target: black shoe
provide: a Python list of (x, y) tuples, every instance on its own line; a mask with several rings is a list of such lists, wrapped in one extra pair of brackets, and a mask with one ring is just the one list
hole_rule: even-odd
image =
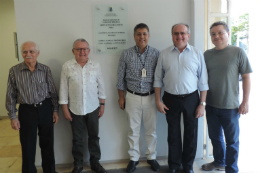
[(101, 166), (99, 162), (98, 162), (94, 164), (91, 164), (91, 170), (92, 170), (98, 173), (107, 173), (107, 171)]
[(156, 172), (159, 172), (160, 170), (160, 166), (156, 160), (147, 160), (147, 162), (150, 166), (151, 164), (151, 169)]
[(140, 164), (139, 163), (139, 161), (133, 161), (131, 159), (128, 165), (126, 171), (127, 169), (127, 173), (131, 173), (135, 171), (136, 169), (136, 165)]
[(185, 173), (194, 173), (194, 171), (193, 170), (185, 169), (182, 171)]
[(178, 172), (178, 168), (177, 170), (172, 169), (168, 169), (167, 173), (177, 173)]
[(70, 173), (80, 173), (83, 169), (83, 167), (74, 167), (73, 171)]

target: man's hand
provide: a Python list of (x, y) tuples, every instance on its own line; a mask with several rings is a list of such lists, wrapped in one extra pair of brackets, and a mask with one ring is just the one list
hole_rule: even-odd
[(165, 104), (164, 105), (161, 101), (157, 101), (159, 102), (156, 102), (157, 110), (162, 113), (165, 114), (166, 114), (165, 109), (168, 110), (170, 109), (168, 108), (167, 108)]
[(17, 118), (12, 120), (11, 121), (11, 127), (15, 130), (20, 130), (20, 123), (18, 119)]
[(196, 118), (200, 118), (200, 117), (204, 116), (205, 109), (205, 105), (204, 107), (201, 103), (197, 108), (196, 111), (196, 115), (195, 116)]
[(53, 112), (53, 122), (55, 126), (58, 122), (59, 118), (58, 112)]
[(67, 104), (63, 104), (62, 107), (63, 112), (64, 116), (64, 118), (70, 121), (72, 121), (72, 118), (68, 108), (68, 105)]
[(100, 105), (99, 113), (98, 117), (99, 116), (100, 119), (103, 115), (104, 113), (104, 108), (105, 106), (104, 105)]
[(71, 115), (69, 111), (63, 111), (64, 115), (64, 118), (70, 121), (72, 121), (72, 119)]
[(125, 98), (123, 97), (119, 97), (119, 100), (118, 101), (120, 109), (124, 110), (125, 108)]
[(249, 111), (249, 106), (248, 102), (242, 102), (239, 107), (239, 112), (240, 116), (242, 114), (247, 114)]

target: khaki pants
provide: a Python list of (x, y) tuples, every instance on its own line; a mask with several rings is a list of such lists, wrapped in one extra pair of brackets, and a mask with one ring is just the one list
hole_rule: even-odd
[(132, 94), (128, 92), (127, 91), (126, 100), (126, 104), (125, 109), (127, 113), (128, 117), (129, 128), (128, 137), (128, 142), (130, 147), (128, 152), (130, 156), (130, 160), (137, 161), (138, 161), (140, 156), (139, 147), (140, 129), (142, 118), (143, 120), (145, 131), (145, 136), (147, 147), (146, 152), (146, 156), (148, 160), (151, 160), (156, 159), (156, 147), (157, 139), (156, 130), (157, 114), (157, 110), (155, 102), (155, 94), (154, 94), (147, 96), (140, 96)]

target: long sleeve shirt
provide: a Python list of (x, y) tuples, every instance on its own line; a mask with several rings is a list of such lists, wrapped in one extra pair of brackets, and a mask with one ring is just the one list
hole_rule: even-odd
[(59, 92), (60, 97), (59, 104), (68, 104), (71, 112), (77, 115), (85, 115), (88, 113), (92, 112), (99, 107), (99, 99), (106, 99), (104, 82), (99, 63), (96, 62), (89, 59), (87, 63), (82, 67), (78, 64), (75, 58), (68, 61), (63, 65), (61, 74), (60, 85), (60, 94)]
[[(134, 92), (143, 93), (149, 92), (153, 90), (154, 74), (154, 73), (159, 55), (160, 51), (154, 48), (153, 48), (148, 45), (145, 50), (145, 52), (141, 54), (140, 49), (136, 46), (130, 48), (124, 51), (121, 55), (119, 62), (117, 74), (117, 88), (120, 90), (126, 90), (127, 88)], [(142, 69), (146, 69), (146, 77), (142, 77)]]
[(204, 58), (202, 52), (187, 44), (186, 48), (184, 49), (182, 53), (174, 46), (170, 46), (161, 52), (159, 57), (155, 73), (154, 87), (160, 87), (160, 88), (164, 86), (165, 91), (171, 94), (177, 95), (188, 94), (194, 92), (195, 90), (204, 91), (209, 89), (208, 84), (208, 78), (207, 71)]
[(17, 110), (16, 108), (16, 104), (37, 104), (41, 102), (47, 98), (51, 98), (52, 103), (54, 112), (58, 112), (59, 107), (58, 100), (58, 95), (55, 87), (53, 78), (49, 67), (40, 63), (36, 62), (36, 66), (35, 71), (31, 72), (25, 62), (24, 62), (12, 67), (9, 71), (9, 75), (8, 80), (6, 98), (6, 108), (8, 112), (9, 118), (12, 120), (17, 118), (16, 114)]

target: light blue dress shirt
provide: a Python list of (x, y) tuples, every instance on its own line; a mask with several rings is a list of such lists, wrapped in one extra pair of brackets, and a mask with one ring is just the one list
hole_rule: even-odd
[(190, 45), (188, 43), (186, 47), (181, 54), (179, 50), (174, 45), (167, 48), (161, 52), (158, 61), (155, 73), (154, 87), (164, 87), (165, 91), (171, 94), (177, 95), (188, 94), (194, 92), (195, 90), (204, 91), (209, 89), (208, 84), (208, 77), (204, 57), (201, 51), (198, 50)]

